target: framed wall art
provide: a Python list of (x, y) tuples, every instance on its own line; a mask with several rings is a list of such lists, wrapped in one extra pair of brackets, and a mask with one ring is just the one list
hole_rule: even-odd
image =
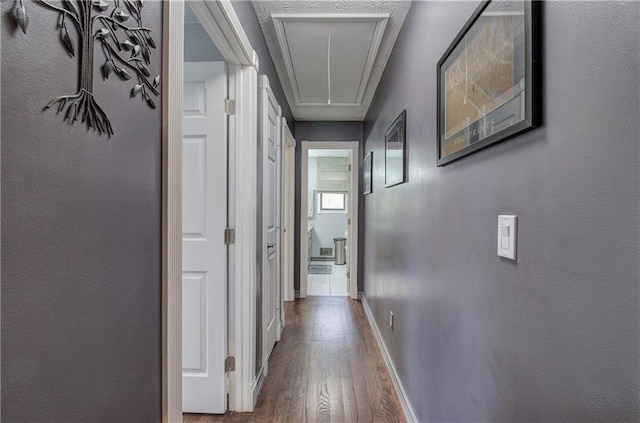
[(371, 150), (366, 156), (363, 161), (363, 195), (372, 194), (372, 169), (373, 153)]
[(505, 140), (539, 125), (541, 112), (540, 95), (541, 90), (540, 81), (539, 39), (540, 1), (485, 1), (479, 6), (437, 64), (438, 84), (437, 98), (438, 156), (437, 165), (441, 166), (494, 144)]
[(390, 187), (406, 182), (406, 175), (405, 165), (406, 159), (405, 149), (406, 141), (406, 110), (403, 110), (385, 133), (385, 187)]

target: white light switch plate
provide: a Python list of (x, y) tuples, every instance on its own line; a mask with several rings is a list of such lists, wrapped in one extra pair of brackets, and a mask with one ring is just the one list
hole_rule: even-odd
[(517, 216), (513, 215), (499, 215), (498, 220), (497, 252), (498, 256), (514, 260), (516, 260), (517, 232)]

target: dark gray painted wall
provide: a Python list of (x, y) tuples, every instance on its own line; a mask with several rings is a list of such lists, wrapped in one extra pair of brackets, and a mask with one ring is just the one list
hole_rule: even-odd
[(254, 9), (251, 2), (247, 0), (232, 0), (232, 4), (243, 28), (253, 48), (256, 52), (259, 58), (259, 74), (268, 76), (271, 88), (279, 104), (282, 108), (282, 114), (287, 120), (288, 125), (292, 132), (295, 129), (293, 116), (284, 92), (267, 46), (259, 23)]
[[(81, 125), (68, 126), (53, 110), (42, 112), (42, 107), (56, 96), (77, 92), (78, 62), (63, 50), (56, 27), (57, 15), (33, 2), (25, 2), (31, 20), (27, 35), (15, 32), (5, 15), (14, 2), (1, 2), (2, 20), (2, 130), (1, 188), (2, 214), (2, 422), (159, 422), (161, 417), (161, 112), (129, 97), (134, 81), (123, 82), (114, 77), (103, 83), (98, 70), (104, 60), (100, 49), (96, 49), (94, 81), (96, 99), (110, 117), (116, 135), (110, 138), (88, 131)], [(162, 40), (160, 2), (145, 3), (144, 24), (152, 28), (159, 48)], [(151, 70), (155, 76), (161, 69), (161, 49), (153, 52)]]
[[(343, 141), (348, 142), (357, 141), (362, 143), (363, 137), (363, 122), (323, 122), (295, 121), (295, 131), (297, 144), (295, 154), (296, 165), (295, 174), (295, 238), (294, 247), (296, 252), (300, 252), (300, 212), (301, 180), (301, 141), (321, 141), (330, 142)], [(294, 270), (295, 274), (294, 287), (298, 291), (300, 284), (299, 279), (300, 267), (299, 253), (296, 253), (294, 259)], [(358, 287), (362, 290), (362, 260), (358, 262), (359, 270)], [(359, 219), (363, 219), (363, 211), (362, 202), (360, 198)], [(362, 230), (358, 235), (360, 244), (362, 241)], [(360, 153), (362, 157), (362, 147)], [(361, 157), (357, 162), (361, 162)]]
[(226, 61), (200, 23), (197, 17), (192, 10), (188, 3), (185, 3), (185, 11), (184, 21), (185, 25), (184, 32), (184, 62)]
[(185, 23), (185, 36), (184, 59), (185, 62), (198, 62), (221, 61), (225, 61), (225, 59), (216, 47), (207, 33), (204, 29), (201, 24), (191, 23)]
[[(365, 198), (365, 295), (420, 422), (533, 421), (639, 421), (639, 174), (639, 4), (635, 2), (544, 2), (544, 127), (437, 169), (436, 165), (436, 63), (478, 3), (463, 2), (414, 2), (365, 123), (366, 150), (374, 150), (374, 192)], [(407, 109), (408, 183), (384, 189), (383, 133), (403, 108)], [(496, 257), (497, 215), (511, 213), (519, 215), (518, 261), (514, 263)], [(388, 328), (389, 308), (395, 312), (395, 331)]]

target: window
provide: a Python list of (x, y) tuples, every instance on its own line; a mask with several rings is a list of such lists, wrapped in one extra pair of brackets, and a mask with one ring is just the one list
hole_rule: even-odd
[(320, 195), (320, 210), (337, 211), (341, 211), (345, 210), (345, 193), (327, 192), (321, 192)]

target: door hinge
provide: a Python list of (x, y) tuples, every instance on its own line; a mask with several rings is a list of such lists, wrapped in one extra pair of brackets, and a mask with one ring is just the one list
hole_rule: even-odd
[(348, 218), (347, 220), (347, 224), (350, 225), (351, 225), (351, 218)]
[(235, 115), (236, 111), (236, 104), (235, 100), (228, 99), (224, 99), (224, 106), (225, 114), (229, 116), (234, 115)]
[(347, 279), (350, 279), (350, 272), (348, 271), (347, 270), (346, 275)]
[(352, 167), (350, 163), (348, 166), (348, 171), (351, 171), (352, 169)]
[(231, 356), (227, 356), (225, 359), (224, 368), (225, 366), (225, 373), (232, 372), (230, 371), (235, 371), (235, 357)]
[(226, 228), (224, 232), (224, 244), (227, 245), (234, 244), (235, 242), (235, 229), (231, 228)]

